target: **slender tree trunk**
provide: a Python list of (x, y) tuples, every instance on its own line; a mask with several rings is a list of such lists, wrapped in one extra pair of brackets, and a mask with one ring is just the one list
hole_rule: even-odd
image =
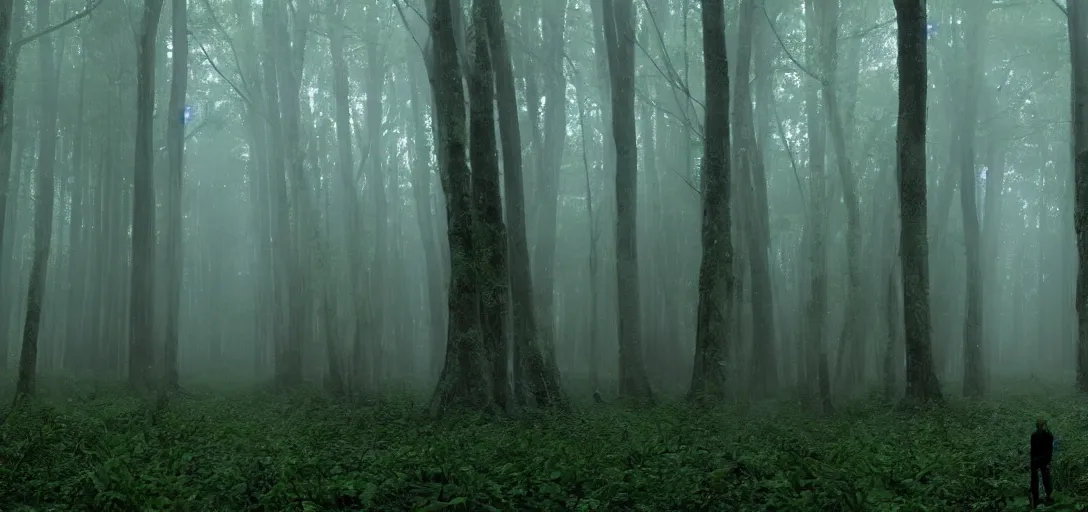
[(965, 19), (966, 65), (962, 101), (962, 114), (958, 116), (959, 124), (956, 144), (960, 147), (958, 167), (960, 168), (961, 210), (965, 240), (966, 258), (965, 314), (963, 327), (964, 373), (963, 391), (965, 396), (976, 397), (984, 395), (987, 389), (987, 372), (984, 356), (982, 331), (983, 317), (981, 289), (983, 264), (980, 255), (980, 225), (977, 202), (975, 141), (978, 119), (980, 84), (982, 80), (983, 46), (985, 42), (987, 17), (989, 13), (989, 3), (977, 3), (977, 7), (967, 9)]
[(185, 105), (188, 71), (187, 0), (172, 0), (172, 46), (173, 50), (171, 88), (167, 121), (167, 147), (169, 155), (169, 174), (166, 198), (167, 220), (166, 265), (167, 269), (164, 360), (165, 366), (165, 384), (168, 390), (178, 388), (178, 361), (179, 321), (183, 263), (182, 232), (182, 195), (184, 160), (184, 126), (187, 119)]
[(536, 217), (538, 242), (536, 255), (539, 279), (534, 282), (539, 300), (537, 304), (539, 315), (537, 319), (541, 337), (540, 342), (548, 366), (555, 367), (555, 342), (554, 283), (556, 252), (559, 174), (566, 142), (567, 128), (567, 83), (564, 71), (563, 58), (564, 54), (567, 0), (543, 0), (541, 4), (543, 41), (541, 47), (543, 60), (538, 68), (543, 84), (545, 99), (542, 145), (538, 149), (537, 181), (534, 186), (539, 210)]
[(639, 281), (637, 253), (637, 180), (638, 152), (635, 125), (634, 84), (634, 12), (632, 0), (604, 0), (604, 31), (608, 51), (612, 90), (612, 124), (616, 150), (616, 261), (619, 322), (619, 352), (620, 396), (643, 400), (652, 399), (652, 392), (646, 374), (642, 353)]
[(344, 54), (344, 36), (342, 32), (345, 4), (343, 0), (339, 0), (334, 5), (334, 15), (337, 20), (329, 24), (333, 77), (333, 91), (335, 103), (335, 119), (338, 155), (338, 171), (342, 196), (345, 204), (341, 209), (349, 260), (354, 263), (348, 267), (353, 309), (352, 347), (357, 347), (364, 343), (365, 317), (362, 313), (365, 309), (363, 272), (359, 267), (364, 258), (361, 238), (363, 234), (360, 228), (361, 211), (355, 179), (351, 129), (352, 123), (349, 99), (350, 89), (347, 66)]
[[(581, 138), (586, 192), (586, 204), (589, 248), (587, 256), (587, 263), (589, 271), (589, 280), (587, 284), (590, 293), (589, 324), (589, 364), (590, 382), (594, 392), (599, 393), (600, 382), (599, 355), (599, 339), (600, 335), (599, 322), (598, 266), (597, 245), (598, 233), (594, 211), (593, 189), (590, 178), (590, 166), (586, 146), (585, 119), (585, 111), (582, 93), (582, 87), (577, 87), (577, 98), (579, 109), (579, 126)], [(580, 86), (585, 84), (581, 81)]]
[[(0, 5), (0, 156), (0, 185), (0, 248), (4, 243), (4, 235), (7, 222), (7, 209), (10, 190), (18, 190), (10, 186), (14, 157), (14, 106), (12, 102), (14, 94), (18, 48), (11, 48), (11, 42), (21, 37), (22, 19), (26, 3), (22, 1), (1, 0)], [(0, 373), (6, 372), (8, 365), (8, 343), (0, 343)], [(0, 308), (0, 337), (8, 334), (7, 308)], [(9, 281), (8, 261), (0, 261), (0, 286), (5, 286)]]
[[(18, 3), (11, 0), (2, 0), (0, 4), (0, 111), (4, 111), (10, 103), (10, 86), (13, 82), (9, 75), (14, 66), (16, 59), (10, 50), (12, 39), (12, 26), (14, 21), (22, 21), (14, 16)], [(0, 131), (6, 130), (11, 127), (6, 124), (0, 124)]]
[(366, 122), (368, 132), (369, 154), (367, 160), (370, 165), (370, 201), (374, 206), (375, 229), (373, 243), (375, 249), (372, 278), (368, 279), (373, 297), (367, 308), (368, 321), (371, 325), (370, 332), (373, 338), (363, 343), (362, 366), (357, 370), (365, 372), (362, 382), (373, 388), (377, 383), (376, 376), (385, 342), (385, 305), (387, 298), (386, 284), (389, 279), (386, 275), (388, 235), (389, 224), (388, 219), (389, 206), (386, 192), (387, 182), (393, 179), (386, 176), (382, 139), (383, 125), (383, 106), (382, 99), (385, 77), (385, 58), (381, 47), (373, 42), (368, 45), (367, 57)]
[(895, 0), (898, 27), (899, 100), (897, 138), (897, 162), (901, 221), (900, 244), (904, 306), (905, 339), (907, 358), (907, 396), (912, 399), (924, 401), (941, 399), (941, 392), (934, 366), (931, 343), (930, 295), (927, 229), (926, 137), (927, 71), (926, 38), (926, 12), (924, 0)]
[(148, 389), (153, 379), (154, 298), (155, 195), (153, 182), (154, 168), (154, 135), (153, 124), (157, 31), (164, 0), (145, 0), (137, 53), (137, 73), (136, 128), (132, 209), (131, 288), (129, 356), (129, 384), (138, 389)]
[[(59, 97), (59, 75), (53, 80), (44, 80), (40, 116), (38, 120), (39, 133), (38, 138), (39, 148), (35, 178), (35, 208), (33, 245), (34, 249), (29, 284), (16, 391), (16, 402), (34, 393), (35, 389), (42, 310), (51, 244), (54, 207), (54, 176), (56, 161), (57, 133), (57, 120)], [(52, 35), (46, 35), (38, 39), (40, 72), (43, 77), (54, 75), (56, 53)], [(42, 30), (50, 26), (49, 0), (37, 0), (37, 27)]]
[[(820, 3), (823, 36), (821, 73), (824, 73), (822, 91), (831, 138), (837, 160), (847, 217), (846, 237), (847, 241), (847, 294), (845, 319), (839, 339), (839, 351), (836, 360), (836, 374), (847, 379), (841, 386), (847, 391), (860, 384), (862, 369), (857, 364), (865, 358), (852, 355), (863, 349), (862, 340), (864, 330), (862, 314), (865, 306), (862, 287), (861, 251), (862, 247), (861, 214), (856, 180), (847, 147), (847, 132), (838, 98), (840, 82), (837, 77), (838, 61), (839, 11), (838, 0), (830, 0)], [(846, 357), (849, 352), (853, 357)], [(848, 364), (852, 368), (844, 368)]]
[[(496, 81), (502, 149), (505, 197), (507, 209), (510, 279), (515, 343), (518, 347), (519, 360), (514, 363), (522, 369), (517, 375), (525, 381), (525, 387), (539, 406), (564, 405), (565, 401), (559, 386), (559, 377), (553, 354), (549, 357), (544, 355), (539, 339), (533, 301), (533, 285), (525, 225), (524, 187), (522, 177), (521, 141), (515, 85), (512, 64), (506, 46), (506, 39), (500, 2), (496, 0), (476, 0), (483, 2)], [(554, 261), (554, 210), (551, 219), (552, 253), (550, 257)], [(548, 223), (542, 221), (542, 237), (547, 238)], [(551, 280), (550, 271), (542, 273), (544, 280)], [(558, 162), (552, 162), (556, 167), (549, 171), (558, 175)], [(552, 318), (544, 318), (543, 323), (551, 323)], [(550, 267), (554, 264), (546, 261), (544, 265)], [(505, 366), (506, 360), (504, 352), (502, 360)], [(550, 285), (547, 294), (552, 294)]]
[(751, 271), (753, 366), (752, 383), (754, 396), (765, 397), (777, 390), (778, 379), (775, 349), (777, 342), (774, 318), (774, 303), (769, 260), (770, 243), (766, 183), (763, 155), (756, 130), (749, 81), (755, 25), (755, 14), (757, 7), (754, 0), (744, 0), (741, 4), (740, 36), (737, 54), (734, 117), (736, 162), (741, 180), (742, 189), (749, 197), (747, 214), (749, 239), (747, 245)]
[[(810, 85), (806, 97), (806, 114), (808, 121), (810, 185), (807, 233), (808, 237), (810, 284), (806, 308), (806, 373), (810, 386), (814, 385), (821, 408), (826, 412), (832, 409), (826, 335), (826, 314), (828, 298), (827, 271), (827, 241), (829, 237), (826, 165), (826, 111), (821, 111), (820, 98), (821, 90), (815, 85)], [(822, 26), (819, 12), (813, 0), (806, 0), (806, 53), (808, 62), (822, 62), (819, 52), (826, 51), (826, 45), (817, 44), (827, 27)]]
[(443, 289), (442, 282), (444, 278), (438, 239), (435, 236), (434, 217), (430, 206), (431, 186), (431, 175), (429, 162), (432, 150), (425, 131), (424, 106), (419, 90), (420, 76), (416, 65), (412, 65), (410, 72), (414, 148), (412, 170), (412, 186), (416, 208), (416, 214), (425, 257), (426, 267), (424, 274), (428, 284), (426, 290), (429, 318), (430, 356), (429, 375), (433, 378), (441, 371), (443, 354), (446, 342), (445, 333), (444, 311), (446, 307), (442, 298)]
[(688, 397), (694, 400), (721, 399), (726, 396), (727, 379), (725, 371), (728, 367), (726, 341), (733, 320), (730, 316), (733, 309), (730, 303), (735, 285), (730, 207), (731, 182), (729, 109), (729, 80), (723, 0), (704, 0), (702, 10), (706, 97), (705, 152), (702, 174), (703, 178), (702, 260), (699, 275), (699, 295), (696, 332), (696, 348), (692, 379)]

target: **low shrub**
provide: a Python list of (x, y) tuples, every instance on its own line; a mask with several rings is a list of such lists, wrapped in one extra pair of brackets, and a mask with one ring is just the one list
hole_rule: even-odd
[(1063, 442), (1053, 467), (1059, 502), (1049, 510), (1078, 510), (1088, 504), (1088, 400), (1077, 397), (1009, 397), (978, 402), (951, 401), (942, 407), (922, 410), (866, 402), (824, 417), (809, 416), (792, 405), (701, 409), (675, 403), (642, 410), (590, 405), (568, 414), (534, 413), (507, 420), (464, 415), (434, 421), (424, 418), (419, 405), (408, 400), (360, 405), (334, 401), (312, 393), (293, 396), (249, 394), (174, 397), (165, 407), (115, 390), (58, 400), (42, 399), (8, 415), (0, 429), (0, 510), (187, 511), (281, 511), (304, 510), (430, 511), (613, 510), (680, 511), (751, 510), (843, 511), (920, 510), (1018, 510), (1026, 507), (1028, 438), (1037, 415), (1044, 415)]

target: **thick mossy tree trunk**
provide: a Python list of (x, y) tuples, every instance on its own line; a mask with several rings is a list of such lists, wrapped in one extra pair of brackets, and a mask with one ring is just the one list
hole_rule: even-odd
[(483, 2), (476, 0), (473, 9), (473, 22), (471, 26), (472, 66), (468, 79), (470, 114), (469, 123), (472, 190), (475, 219), (472, 232), (475, 260), (475, 272), (479, 295), (481, 331), (486, 356), (490, 363), (494, 400), (500, 407), (509, 410), (511, 406), (507, 350), (506, 315), (508, 303), (507, 244), (499, 180), (498, 148), (496, 138), (494, 81), (488, 44), (486, 7)]
[(1078, 317), (1078, 329), (1076, 377), (1077, 389), (1088, 394), (1088, 42), (1088, 5), (1078, 1), (1068, 3), (1068, 31), (1072, 66), (1071, 89), (1072, 111), (1072, 148), (1074, 179), (1074, 226), (1077, 242), (1078, 268), (1075, 305)]
[(735, 284), (731, 230), (730, 198), (731, 184), (729, 106), (729, 83), (723, 0), (704, 0), (702, 10), (706, 97), (705, 152), (702, 173), (703, 212), (702, 227), (702, 260), (699, 273), (696, 348), (692, 379), (688, 395), (692, 400), (721, 399), (727, 395), (725, 370), (729, 366), (725, 360), (728, 351), (724, 345), (732, 320), (729, 315), (733, 309), (730, 303)]
[(485, 11), (489, 45), (494, 72), (498, 104), (500, 134), (502, 138), (503, 180), (508, 221), (509, 267), (514, 331), (514, 342), (518, 347), (518, 359), (514, 362), (521, 370), (515, 373), (538, 406), (566, 405), (566, 401), (560, 389), (558, 371), (553, 358), (544, 357), (538, 334), (538, 325), (533, 302), (533, 286), (526, 231), (521, 141), (515, 80), (508, 50), (500, 0), (479, 0)]
[(895, 0), (896, 17), (899, 28), (897, 38), (898, 50), (899, 94), (897, 140), (897, 162), (901, 223), (900, 242), (907, 369), (907, 398), (919, 401), (941, 400), (941, 392), (934, 366), (931, 343), (930, 293), (927, 230), (926, 131), (927, 75), (926, 32), (926, 8), (924, 0)]
[(638, 400), (652, 400), (652, 391), (645, 371), (641, 339), (640, 291), (637, 254), (637, 178), (638, 154), (635, 119), (634, 10), (632, 0), (604, 0), (603, 11), (604, 33), (608, 50), (612, 104), (612, 125), (616, 151), (616, 260), (618, 302), (619, 392), (621, 396)]
[(446, 198), (448, 231), (451, 263), (450, 271), (448, 339), (444, 366), (430, 405), (430, 413), (435, 416), (453, 407), (492, 411), (497, 408), (492, 389), (491, 365), (480, 335), (479, 313), (477, 307), (478, 291), (474, 267), (472, 196), (470, 171), (466, 155), (466, 141), (465, 94), (460, 63), (457, 53), (453, 9), (450, 2), (438, 1), (432, 5), (431, 19), (433, 62), (432, 86), (435, 90), (435, 103), (436, 122), (440, 125), (438, 147), (440, 167)]

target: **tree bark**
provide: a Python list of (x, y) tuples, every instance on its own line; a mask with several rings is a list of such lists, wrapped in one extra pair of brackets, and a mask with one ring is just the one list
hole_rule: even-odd
[(965, 24), (966, 65), (962, 95), (958, 103), (962, 106), (962, 112), (957, 118), (959, 123), (955, 144), (959, 146), (960, 194), (966, 254), (965, 313), (963, 328), (964, 372), (963, 393), (969, 397), (978, 397), (986, 394), (988, 377), (984, 356), (982, 331), (983, 317), (981, 288), (983, 263), (980, 257), (980, 225), (977, 202), (976, 152), (975, 148), (978, 119), (980, 84), (982, 80), (983, 46), (985, 42), (987, 17), (990, 9), (989, 3), (978, 2), (976, 7), (966, 9)]
[(913, 400), (922, 401), (941, 400), (941, 392), (934, 366), (931, 343), (930, 295), (927, 228), (926, 136), (927, 74), (926, 36), (926, 8), (924, 0), (895, 0), (896, 17), (899, 29), (897, 37), (899, 81), (899, 95), (897, 141), (897, 163), (901, 222), (900, 241), (904, 303), (905, 340), (907, 359), (907, 397)]
[(839, 0), (820, 2), (823, 35), (822, 62), (822, 93), (833, 146), (837, 159), (837, 165), (843, 190), (843, 199), (847, 216), (846, 236), (847, 242), (847, 293), (845, 319), (839, 339), (839, 351), (836, 360), (836, 373), (845, 379), (841, 386), (849, 391), (861, 383), (863, 358), (862, 354), (864, 330), (862, 313), (866, 304), (863, 296), (861, 260), (862, 240), (860, 202), (857, 189), (858, 185), (847, 147), (846, 124), (843, 120), (844, 114), (838, 100), (840, 82), (837, 77), (839, 24)]
[(443, 353), (445, 349), (445, 305), (442, 299), (444, 274), (439, 246), (439, 241), (436, 237), (434, 216), (431, 209), (431, 175), (429, 162), (432, 149), (425, 130), (424, 105), (419, 90), (419, 76), (418, 65), (413, 65), (410, 69), (414, 151), (412, 169), (412, 186), (418, 224), (425, 257), (426, 267), (424, 275), (428, 284), (426, 289), (428, 308), (430, 359), (429, 377), (434, 378), (441, 370)]
[(185, 137), (184, 128), (186, 120), (185, 104), (188, 73), (187, 0), (172, 0), (172, 65), (171, 88), (167, 121), (167, 145), (169, 161), (169, 172), (166, 197), (167, 219), (166, 265), (167, 269), (166, 298), (164, 363), (165, 367), (165, 384), (169, 390), (179, 387), (178, 362), (179, 321), (183, 257), (182, 246), (182, 188), (183, 180)]
[[(335, 3), (333, 8), (336, 21), (329, 24), (330, 46), (333, 75), (333, 88), (338, 156), (337, 166), (344, 207), (340, 209), (344, 227), (348, 258), (352, 263), (348, 269), (353, 309), (351, 346), (356, 347), (364, 343), (364, 297), (365, 293), (362, 270), (359, 263), (364, 261), (362, 239), (363, 234), (360, 228), (361, 211), (356, 183), (351, 131), (352, 123), (349, 98), (350, 90), (347, 66), (344, 55), (344, 38), (343, 30), (345, 2), (341, 0)], [(330, 371), (333, 359), (329, 359)]]
[(153, 122), (157, 31), (164, 0), (145, 0), (137, 51), (137, 74), (136, 127), (132, 211), (132, 242), (130, 326), (129, 384), (139, 390), (151, 387), (153, 377), (154, 295), (155, 197), (153, 181), (154, 169), (154, 143)]
[[(527, 243), (520, 129), (513, 69), (508, 51), (500, 2), (496, 0), (476, 0), (484, 5), (492, 63), (494, 67), (498, 104), (499, 131), (502, 138), (503, 180), (506, 204), (506, 217), (509, 223), (507, 235), (514, 333), (514, 342), (518, 347), (519, 360), (513, 362), (522, 369), (515, 375), (524, 380), (525, 388), (539, 406), (565, 405), (566, 401), (560, 388), (558, 371), (554, 358), (545, 356), (538, 338), (537, 320), (533, 302), (533, 283)], [(552, 217), (552, 252), (550, 261), (554, 259), (554, 211)], [(543, 318), (543, 323), (550, 323), (552, 318)], [(550, 280), (550, 274), (543, 274), (545, 280)], [(542, 222), (543, 229), (547, 231), (547, 224)], [(558, 175), (558, 163), (553, 172)]]
[(491, 366), (491, 385), (495, 403), (507, 411), (511, 408), (507, 352), (507, 342), (505, 317), (509, 298), (509, 277), (507, 271), (507, 243), (499, 181), (498, 145), (496, 140), (494, 80), (488, 43), (486, 5), (478, 0), (473, 7), (475, 28), (472, 32), (472, 68), (469, 74), (468, 87), (470, 107), (469, 129), (470, 145), (471, 183), (475, 216), (473, 238), (477, 285), (479, 294), (481, 333), (483, 337), (484, 352)]
[[(41, 114), (38, 120), (38, 156), (35, 174), (35, 208), (33, 245), (34, 250), (29, 283), (16, 390), (16, 402), (34, 394), (35, 388), (42, 309), (51, 244), (54, 209), (54, 176), (56, 163), (57, 123), (59, 96), (59, 76), (54, 76), (55, 62), (57, 58), (52, 35), (45, 35), (38, 40), (40, 76), (54, 78), (44, 80), (41, 95)], [(44, 29), (50, 26), (49, 0), (38, 0), (36, 20), (38, 28)]]
[(635, 124), (634, 79), (634, 46), (635, 42), (633, 0), (604, 0), (604, 31), (608, 51), (612, 93), (612, 124), (616, 150), (616, 238), (618, 298), (620, 395), (639, 400), (652, 400), (652, 393), (646, 373), (642, 354), (639, 281), (637, 253), (637, 179), (638, 153)]
[(465, 95), (460, 64), (457, 53), (453, 9), (450, 2), (436, 1), (432, 7), (430, 27), (432, 32), (433, 69), (432, 84), (435, 90), (436, 122), (440, 125), (438, 146), (447, 205), (447, 220), (451, 263), (450, 270), (448, 340), (444, 365), (430, 405), (431, 415), (438, 415), (453, 407), (462, 407), (493, 412), (497, 407), (491, 387), (491, 368), (478, 330), (480, 326), (477, 306), (478, 290), (473, 271), (474, 260), (471, 177), (465, 151), (466, 143)]
[(1072, 111), (1072, 148), (1074, 180), (1074, 227), (1077, 240), (1078, 264), (1076, 305), (1078, 320), (1077, 363), (1077, 388), (1084, 393), (1088, 393), (1088, 42), (1088, 5), (1075, 1), (1068, 4), (1068, 28), (1072, 66), (1071, 89)]
[(730, 206), (731, 184), (729, 108), (729, 71), (726, 47), (724, 11), (724, 0), (704, 0), (702, 11), (706, 98), (705, 151), (702, 175), (703, 210), (702, 229), (702, 260), (699, 273), (699, 292), (696, 333), (696, 348), (692, 379), (687, 398), (694, 400), (719, 399), (725, 398), (727, 391), (726, 371), (728, 367), (726, 341), (733, 320), (731, 301), (735, 284)]
[(751, 68), (753, 42), (756, 23), (755, 13), (757, 8), (754, 0), (743, 0), (741, 4), (740, 34), (737, 55), (734, 110), (735, 152), (742, 189), (749, 198), (747, 216), (749, 237), (747, 246), (751, 269), (753, 368), (751, 392), (758, 397), (767, 397), (778, 388), (778, 377), (775, 353), (777, 341), (774, 319), (774, 307), (769, 258), (770, 242), (766, 180), (763, 157), (756, 130), (749, 77)]
[[(830, 236), (828, 222), (828, 201), (826, 167), (826, 130), (827, 112), (821, 111), (820, 98), (821, 90), (817, 85), (810, 85), (806, 95), (806, 114), (808, 122), (810, 186), (809, 197), (808, 223), (806, 227), (809, 256), (810, 287), (806, 307), (806, 376), (810, 387), (814, 385), (821, 408), (826, 412), (832, 409), (826, 335), (826, 315), (828, 299), (827, 272), (827, 242)], [(826, 28), (822, 26), (819, 12), (813, 0), (806, 0), (806, 57), (808, 62), (821, 62), (819, 51), (826, 51), (826, 45), (817, 44)]]

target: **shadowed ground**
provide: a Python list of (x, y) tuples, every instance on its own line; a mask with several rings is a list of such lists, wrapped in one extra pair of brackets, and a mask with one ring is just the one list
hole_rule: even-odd
[(30, 410), (12, 413), (0, 428), (0, 507), (4, 510), (369, 510), (678, 510), (1024, 510), (1028, 486), (1027, 443), (1036, 416), (1045, 416), (1062, 443), (1053, 466), (1058, 503), (1049, 510), (1068, 510), (1088, 504), (1088, 400), (1074, 396), (1007, 395), (983, 402), (950, 401), (943, 410), (901, 409), (871, 401), (842, 407), (836, 416), (816, 420), (788, 403), (698, 410), (675, 404), (639, 411), (585, 404), (570, 416), (534, 415), (499, 421), (469, 416), (432, 422), (421, 414), (426, 401), (407, 399), (362, 405), (331, 401), (314, 392), (277, 397), (256, 392), (217, 397), (197, 391), (162, 406), (115, 389), (54, 381)]

